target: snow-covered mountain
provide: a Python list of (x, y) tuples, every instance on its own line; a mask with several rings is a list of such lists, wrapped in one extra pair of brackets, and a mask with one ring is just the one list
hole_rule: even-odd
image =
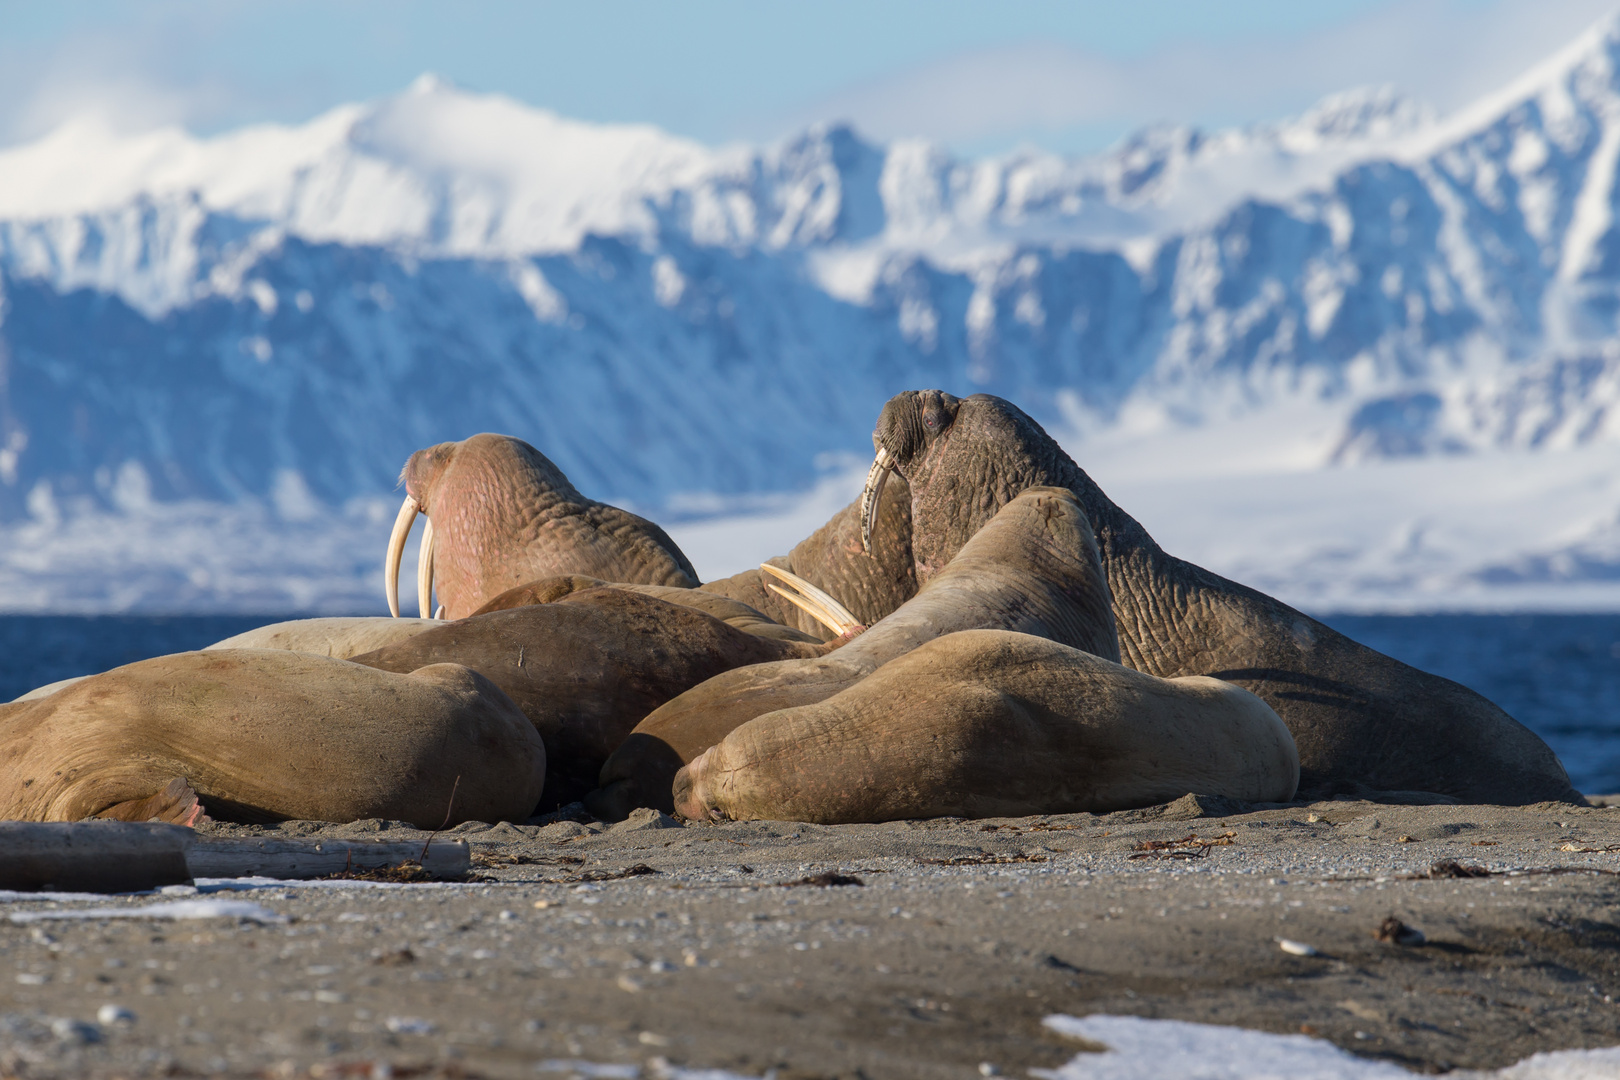
[[(259, 126), (204, 140), (175, 129), (128, 136), (81, 122), (0, 154), (0, 605), (33, 608), (367, 608), (396, 474), (412, 449), (486, 429), (514, 433), (542, 448), (585, 490), (685, 526), (692, 537), (754, 535), (779, 546), (771, 521), (796, 523), (811, 489), (844, 497), (880, 404), (896, 390), (927, 385), (1010, 397), (1052, 427), (1130, 510), (1186, 483), (1242, 497), (1170, 500), (1143, 518), (1154, 531), (1194, 538), (1176, 549), (1307, 603), (1446, 603), (1537, 583), (1540, 604), (1620, 575), (1620, 443), (1620, 234), (1615, 218), (1620, 137), (1620, 23), (1607, 22), (1490, 99), (1443, 119), (1385, 89), (1337, 94), (1297, 120), (1223, 133), (1155, 128), (1091, 159), (1030, 153), (966, 162), (920, 140), (873, 146), (845, 126), (818, 126), (777, 146), (712, 149), (646, 127), (591, 125), (424, 77), (397, 98), (339, 108), (300, 127)], [(1557, 488), (1570, 471), (1597, 478), (1537, 510), (1533, 536), (1481, 526), (1447, 548), (1412, 522), (1427, 511), (1361, 490), (1415, 460), (1483, 515), (1495, 496), (1479, 464), (1502, 456)], [(1255, 491), (1288, 492), (1266, 550), (1230, 541), (1255, 519)], [(1341, 510), (1356, 497), (1373, 540), (1316, 535), (1344, 528), (1305, 506), (1314, 496)]]

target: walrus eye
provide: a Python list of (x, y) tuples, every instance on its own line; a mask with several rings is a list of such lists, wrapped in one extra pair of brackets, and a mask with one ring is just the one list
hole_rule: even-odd
[(929, 437), (940, 434), (949, 424), (952, 419), (945, 409), (937, 405), (931, 405), (924, 410), (923, 421)]

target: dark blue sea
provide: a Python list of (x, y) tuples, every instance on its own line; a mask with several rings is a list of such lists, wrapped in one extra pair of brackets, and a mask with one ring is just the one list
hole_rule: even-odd
[[(1588, 793), (1620, 793), (1620, 614), (1612, 615), (1328, 615), (1322, 619), (1332, 627), (1402, 661), (1466, 684), (1494, 701), (1547, 740), (1561, 758), (1577, 788)], [(0, 702), (43, 684), (167, 653), (195, 649), (278, 618), (267, 616), (0, 616)]]

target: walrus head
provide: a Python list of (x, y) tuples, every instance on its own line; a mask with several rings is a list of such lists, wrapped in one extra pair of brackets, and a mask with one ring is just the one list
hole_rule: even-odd
[(422, 617), (428, 617), (436, 576), (442, 612), (452, 619), (469, 615), (490, 598), (528, 581), (567, 574), (581, 574), (615, 582), (695, 587), (699, 579), (690, 563), (661, 528), (628, 512), (583, 496), (557, 466), (527, 442), (505, 435), (479, 434), (457, 443), (444, 443), (415, 452), (406, 463), (400, 476), (407, 492), (390, 538), (385, 565), (385, 587), (391, 613), (398, 616), (397, 579), (405, 543), (417, 513), (428, 515), (418, 561), (418, 598)]
[(882, 410), (873, 435), (875, 459), (866, 479), (861, 502), (863, 548), (869, 551), (881, 493), (890, 475), (896, 471), (909, 481), (914, 465), (926, 456), (933, 443), (950, 428), (961, 405), (961, 400), (942, 390), (905, 391), (890, 399)]
[(864, 538), (888, 474), (896, 471), (911, 485), (914, 552), (919, 585), (943, 568), (967, 540), (1005, 505), (1030, 487), (1051, 485), (1075, 489), (1078, 470), (1041, 426), (1010, 402), (984, 393), (962, 399), (938, 390), (906, 391), (890, 399), (881, 412), (873, 436), (876, 458), (868, 475), (862, 501)]

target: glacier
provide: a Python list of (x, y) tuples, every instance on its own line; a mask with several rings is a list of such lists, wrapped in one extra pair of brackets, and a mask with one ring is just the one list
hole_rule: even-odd
[(378, 564), (402, 463), (414, 448), (491, 429), (530, 440), (587, 492), (660, 519), (710, 578), (785, 550), (857, 491), (877, 410), (895, 391), (922, 386), (998, 394), (1022, 405), (1171, 550), (1310, 609), (1601, 608), (1620, 606), (1620, 239), (1615, 217), (1620, 139), (1620, 22), (1609, 19), (1489, 98), (1443, 118), (1385, 88), (1343, 92), (1294, 119), (1234, 131), (1152, 128), (1095, 157), (1071, 159), (1034, 151), (966, 161), (919, 139), (875, 145), (844, 124), (820, 124), (770, 147), (707, 147), (646, 126), (587, 124), (426, 76), (395, 97), (337, 108), (303, 125), (261, 125), (203, 139), (174, 128), (132, 134), (78, 120), (0, 155), (0, 608), (39, 611), (379, 611)]

